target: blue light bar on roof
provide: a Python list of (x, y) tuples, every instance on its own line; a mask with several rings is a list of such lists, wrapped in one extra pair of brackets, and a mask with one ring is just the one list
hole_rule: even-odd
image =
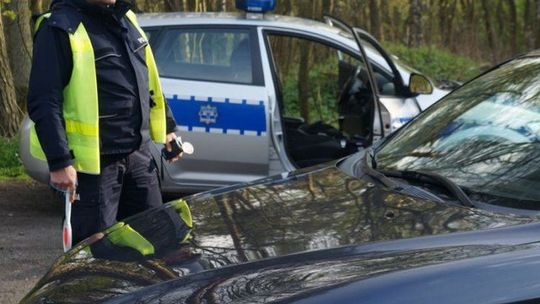
[(276, 4), (276, 0), (236, 0), (236, 5), (237, 9), (243, 10), (247, 12), (254, 13), (263, 13), (274, 10)]

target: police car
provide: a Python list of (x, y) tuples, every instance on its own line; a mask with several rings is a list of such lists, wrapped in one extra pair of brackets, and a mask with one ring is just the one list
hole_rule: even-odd
[[(195, 153), (170, 164), (160, 158), (161, 145), (156, 145), (153, 152), (160, 171), (161, 185), (164, 192), (194, 192), (256, 179), (337, 159), (353, 153), (394, 131), (448, 92), (436, 88), (428, 78), (417, 73), (388, 54), (374, 38), (361, 29), (350, 27), (340, 20), (327, 16), (323, 22), (299, 18), (269, 14), (276, 1), (261, 0), (257, 1), (237, 1), (237, 5), (244, 13), (159, 13), (138, 15), (139, 21), (146, 32), (157, 62), (165, 95), (178, 124), (177, 133), (195, 146)], [(27, 172), (36, 180), (47, 182), (48, 174), (46, 163), (32, 158), (28, 150), (29, 119), (27, 117), (21, 130), (20, 155)]]

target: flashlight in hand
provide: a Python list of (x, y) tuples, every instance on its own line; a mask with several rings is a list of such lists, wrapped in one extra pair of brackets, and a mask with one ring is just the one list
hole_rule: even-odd
[(173, 159), (178, 156), (182, 153), (185, 153), (190, 155), (194, 153), (194, 148), (192, 144), (188, 142), (182, 142), (181, 137), (176, 137), (176, 138), (172, 140), (169, 142), (171, 146), (171, 151), (169, 151), (164, 147), (161, 152), (164, 159), (169, 160)]

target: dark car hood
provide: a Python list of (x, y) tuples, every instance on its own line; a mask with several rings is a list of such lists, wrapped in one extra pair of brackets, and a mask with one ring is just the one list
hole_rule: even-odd
[(307, 252), (226, 267), (191, 275), (148, 287), (131, 294), (114, 298), (107, 303), (113, 304), (130, 303), (269, 303), (397, 303), (514, 303), (520, 300), (538, 298), (540, 293), (537, 289), (539, 280), (537, 274), (540, 269), (540, 243), (529, 243), (538, 239), (534, 234), (540, 233), (540, 223), (480, 232), (457, 233), (449, 235), (373, 243)]
[[(58, 260), (25, 300), (31, 302), (42, 300), (57, 302), (96, 302), (134, 291), (143, 287), (185, 276), (192, 277), (193, 273), (240, 264), (249, 266), (252, 261), (272, 262), (271, 258), (309, 251), (317, 251), (355, 244), (398, 244), (405, 241), (423, 240), (422, 236), (436, 236), (438, 247), (464, 246), (451, 238), (454, 232), (475, 231), (480, 234), (498, 232), (500, 228), (534, 222), (539, 218), (494, 213), (480, 210), (441, 204), (404, 195), (357, 178), (346, 175), (333, 166), (270, 178), (244, 187), (235, 187), (196, 195), (186, 198), (191, 207), (194, 225), (193, 238), (189, 244), (180, 245), (178, 240), (162, 220), (158, 220), (160, 212), (172, 207), (168, 205), (133, 217), (125, 222), (154, 233), (154, 240), (160, 243), (161, 250), (150, 259), (131, 258), (123, 254), (103, 256), (97, 256), (91, 247), (92, 241), (80, 244), (70, 252)], [(486, 245), (515, 246), (520, 244), (520, 237), (510, 242), (501, 233), (501, 239)], [(429, 263), (442, 263), (443, 248), (440, 254), (426, 255), (425, 260)], [(481, 245), (477, 250), (467, 250), (468, 255), (455, 255), (462, 258), (483, 254), (484, 250)], [(426, 250), (420, 241), (414, 251)], [(530, 234), (536, 238), (539, 234)]]

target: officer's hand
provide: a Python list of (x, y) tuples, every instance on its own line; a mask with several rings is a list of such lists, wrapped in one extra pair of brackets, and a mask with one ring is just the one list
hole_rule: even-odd
[[(170, 151), (171, 153), (172, 149), (170, 142), (178, 137), (176, 135), (174, 132), (166, 135), (166, 148), (169, 153)], [(180, 153), (179, 155), (169, 160), (170, 163), (174, 162), (178, 160), (179, 160), (183, 153)]]
[(76, 195), (77, 173), (73, 166), (69, 166), (62, 169), (56, 171), (50, 172), (50, 183), (56, 187), (60, 189), (65, 190), (70, 194), (70, 200), (71, 202), (75, 201)]

